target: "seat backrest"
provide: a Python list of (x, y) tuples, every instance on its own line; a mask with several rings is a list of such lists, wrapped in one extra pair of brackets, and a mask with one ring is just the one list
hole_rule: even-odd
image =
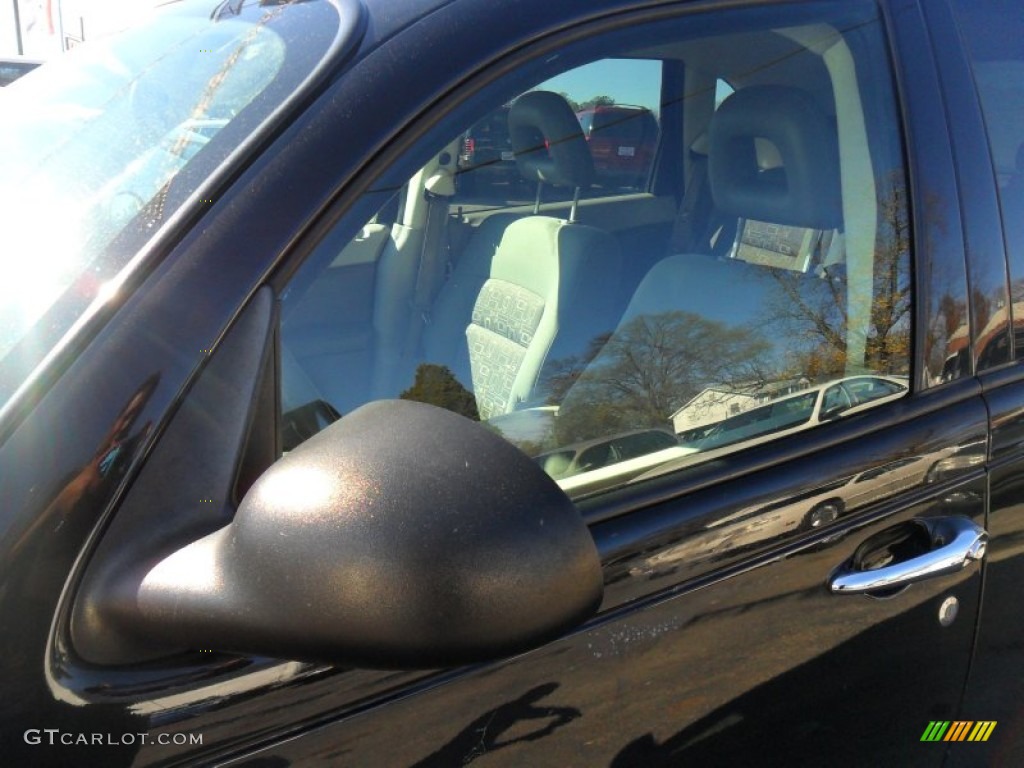
[[(511, 411), (518, 403), (529, 400), (545, 360), (553, 348), (569, 344), (576, 328), (591, 330), (594, 312), (612, 313), (621, 258), (615, 238), (602, 230), (550, 216), (536, 215), (513, 219), (493, 217), (472, 237), (455, 270), (438, 295), (431, 324), (424, 334), (424, 351), (429, 361), (443, 360), (462, 383), (470, 379), (482, 420)], [(556, 94), (536, 91), (522, 95), (509, 110), (510, 133), (520, 171), (530, 181), (577, 188), (589, 186), (593, 173), (592, 162), (578, 121), (565, 99)], [(453, 328), (464, 327), (467, 341), (465, 349), (452, 349)]]
[[(737, 220), (735, 242), (727, 259), (704, 253), (675, 254), (656, 263), (637, 287), (613, 335), (564, 396), (556, 425), (558, 443), (563, 444), (600, 436), (601, 424), (581, 416), (608, 388), (606, 378), (619, 375), (624, 348), (637, 343), (638, 335), (657, 333), (670, 326), (705, 329), (707, 340), (720, 330), (723, 334), (758, 329), (768, 300), (798, 301), (805, 290), (815, 292), (827, 282), (810, 268), (839, 258), (824, 251), (829, 241), (841, 241), (842, 215), (836, 128), (807, 93), (778, 86), (753, 86), (730, 95), (717, 110), (711, 121), (708, 168), (712, 196), (719, 215)], [(664, 402), (656, 413), (635, 415), (634, 423), (618, 425), (622, 428), (664, 427), (681, 402)], [(714, 371), (714, 349), (673, 349), (682, 366), (701, 365), (705, 371)], [(770, 141), (781, 159), (781, 167), (765, 169), (758, 159), (757, 141)], [(766, 232), (788, 234), (788, 240), (772, 255), (775, 244), (756, 241)], [(703, 344), (694, 332), (687, 339), (691, 345)], [(763, 228), (751, 236), (749, 222)], [(796, 251), (791, 248), (794, 239), (801, 241)], [(807, 247), (806, 262), (799, 248)]]
[[(798, 89), (781, 86), (756, 86), (737, 91), (725, 99), (713, 116), (710, 129), (709, 170), (714, 205), (719, 211), (738, 217), (804, 228), (829, 229), (841, 226), (841, 198), (836, 128), (811, 95)], [(763, 172), (758, 160), (758, 140), (770, 142), (780, 156), (782, 173)]]

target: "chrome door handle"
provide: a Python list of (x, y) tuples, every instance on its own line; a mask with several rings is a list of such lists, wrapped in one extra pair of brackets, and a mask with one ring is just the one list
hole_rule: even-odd
[(985, 554), (988, 538), (987, 532), (968, 518), (960, 517), (920, 519), (914, 521), (927, 529), (935, 546), (931, 551), (904, 561), (872, 570), (860, 571), (847, 568), (841, 569), (830, 578), (829, 585), (830, 591), (835, 594), (857, 594), (894, 589), (919, 581), (960, 571), (973, 561), (981, 560)]

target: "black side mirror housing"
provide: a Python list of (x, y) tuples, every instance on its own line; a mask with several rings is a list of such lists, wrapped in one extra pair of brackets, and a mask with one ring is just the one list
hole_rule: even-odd
[(121, 578), (106, 599), (93, 597), (92, 608), (128, 633), (179, 646), (384, 668), (437, 668), (498, 658), (535, 647), (567, 631), (595, 613), (603, 596), (602, 570), (594, 542), (571, 500), (529, 457), (481, 425), (434, 406), (406, 401), (377, 401), (351, 412), (273, 464), (248, 491), (231, 524), (183, 547), (139, 575)]

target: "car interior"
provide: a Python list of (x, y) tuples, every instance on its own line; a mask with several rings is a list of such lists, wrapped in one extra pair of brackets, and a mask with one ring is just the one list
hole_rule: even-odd
[[(600, 64), (644, 60), (661, 69), (660, 102), (633, 114), (658, 119), (659, 141), (643, 188), (623, 188), (599, 176), (575, 109), (588, 94), (560, 92), (550, 76), (513, 100), (497, 93), (491, 109), (506, 115), (517, 167), (536, 197), (524, 201), (519, 185), (465, 181), (476, 169), (457, 166), (466, 126), (396, 190), (354, 237), (343, 225), (324, 238), (283, 300), (281, 329), (282, 409), (286, 451), (333, 419), (371, 400), (400, 397), (434, 403), (483, 421), (533, 457), (643, 428), (671, 431), (673, 414), (702, 402), (708, 427), (731, 414), (699, 397), (712, 386), (763, 401), (773, 382), (800, 376), (813, 386), (864, 374), (909, 376), (909, 257), (905, 214), (895, 193), (903, 182), (900, 138), (886, 69), (871, 65), (886, 56), (871, 25), (813, 22), (783, 28), (759, 26), (755, 19), (729, 31), (681, 27), (676, 39), (640, 48), (600, 51)], [(703, 459), (702, 452), (680, 443), (558, 481), (576, 495)], [(554, 418), (534, 419), (539, 408)]]

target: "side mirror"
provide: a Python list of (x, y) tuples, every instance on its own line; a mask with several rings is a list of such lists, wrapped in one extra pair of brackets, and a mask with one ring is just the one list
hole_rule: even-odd
[(351, 412), (273, 464), (252, 486), (229, 525), (169, 555), (132, 584), (122, 581), (110, 603), (124, 627), (181, 646), (386, 668), (431, 668), (498, 658), (540, 645), (593, 615), (602, 600), (602, 571), (594, 542), (574, 505), (559, 488), (530, 458), (480, 425), (437, 407), (406, 401), (378, 401)]
[(821, 409), (819, 417), (819, 421), (823, 422), (837, 419), (845, 412), (849, 410), (849, 406), (840, 404)]

